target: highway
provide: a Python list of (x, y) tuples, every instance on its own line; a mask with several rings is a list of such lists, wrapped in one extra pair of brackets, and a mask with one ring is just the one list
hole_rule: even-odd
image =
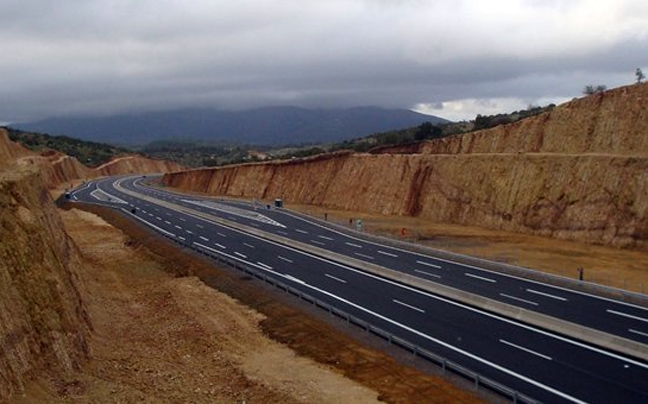
[[(250, 204), (172, 193), (146, 186), (141, 177), (105, 179), (89, 183), (70, 193), (71, 200), (111, 205), (154, 230), (204, 251), (246, 264), (393, 334), (535, 399), (545, 402), (648, 402), (648, 364), (643, 360), (612, 351), (460, 302), (365, 271), (352, 264), (356, 260), (362, 261), (577, 324), (643, 344), (648, 343), (648, 310), (642, 307), (539, 283), (368, 241), (326, 227), (281, 209), (268, 209)], [(298, 247), (302, 244), (333, 252), (349, 259), (350, 264), (330, 259)], [(266, 234), (272, 234), (295, 241), (294, 245), (279, 242)]]

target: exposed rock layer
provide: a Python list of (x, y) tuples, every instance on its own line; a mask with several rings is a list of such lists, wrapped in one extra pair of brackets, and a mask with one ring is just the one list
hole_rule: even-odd
[(87, 340), (92, 324), (85, 308), (83, 288), (78, 279), (79, 259), (76, 247), (66, 233), (48, 189), (64, 183), (110, 174), (118, 174), (159, 172), (181, 168), (175, 164), (136, 157), (128, 157), (115, 160), (95, 170), (85, 167), (75, 159), (55, 152), (47, 152), (42, 155), (36, 155), (10, 141), (6, 131), (0, 128), (0, 402), (20, 393), (28, 380), (39, 375), (76, 369), (89, 356)]
[(635, 85), (569, 102), (543, 114), (506, 126), (401, 148), (392, 149), (392, 153), (374, 155), (342, 153), (307, 159), (196, 170), (166, 174), (163, 180), (167, 185), (188, 190), (240, 197), (269, 198), (279, 197), (290, 203), (311, 204), (351, 210), (429, 218), (441, 222), (493, 228), (624, 247), (646, 248), (648, 237), (648, 194), (647, 190), (648, 136), (648, 85)]

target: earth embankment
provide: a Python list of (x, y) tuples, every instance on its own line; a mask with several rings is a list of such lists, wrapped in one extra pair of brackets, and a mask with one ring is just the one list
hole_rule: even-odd
[(308, 204), (354, 211), (420, 217), (443, 223), (466, 225), (622, 247), (646, 249), (648, 238), (648, 191), (646, 183), (648, 154), (648, 84), (625, 87), (566, 103), (540, 115), (501, 127), (422, 143), (407, 151), (360, 154), (341, 153), (305, 159), (204, 169), (167, 174), (162, 180), (166, 185), (192, 191), (246, 198), (283, 198), (287, 203)]

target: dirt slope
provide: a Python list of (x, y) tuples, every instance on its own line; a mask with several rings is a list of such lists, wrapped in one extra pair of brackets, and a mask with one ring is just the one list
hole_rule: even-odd
[(566, 103), (544, 114), (506, 126), (422, 144), (404, 154), (353, 154), (343, 153), (307, 159), (188, 171), (168, 174), (162, 181), (167, 185), (187, 190), (247, 198), (282, 198), (288, 202), (364, 212), (419, 217), (445, 223), (466, 225), (616, 246), (643, 249), (648, 248), (648, 194), (646, 173), (648, 154), (648, 84), (625, 87)]

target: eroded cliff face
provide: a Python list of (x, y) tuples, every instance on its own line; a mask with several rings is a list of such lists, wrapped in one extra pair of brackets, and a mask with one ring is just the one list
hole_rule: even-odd
[(78, 277), (80, 262), (76, 247), (66, 233), (48, 189), (63, 184), (102, 175), (159, 172), (180, 167), (173, 164), (137, 157), (122, 158), (109, 163), (99, 169), (89, 169), (73, 158), (56, 152), (47, 152), (37, 155), (10, 141), (7, 132), (0, 128), (0, 402), (21, 393), (27, 381), (35, 377), (77, 369), (89, 356), (87, 340), (91, 329), (91, 323), (84, 304), (84, 289)]
[(648, 85), (635, 85), (573, 101), (544, 114), (507, 126), (421, 144), (414, 149), (401, 150), (402, 154), (365, 154), (340, 154), (293, 161), (243, 165), (168, 174), (162, 179), (168, 186), (220, 195), (261, 198), (281, 198), (289, 202), (368, 212), (423, 217), (442, 222), (507, 230), (623, 247), (648, 248), (648, 191), (647, 187), (648, 143)]
[(0, 402), (21, 391), (26, 382), (35, 375), (44, 372), (62, 372), (78, 368), (89, 354), (87, 344), (90, 322), (83, 304), (77, 273), (79, 262), (73, 245), (64, 230), (58, 213), (37, 167), (22, 166), (0, 171)]

